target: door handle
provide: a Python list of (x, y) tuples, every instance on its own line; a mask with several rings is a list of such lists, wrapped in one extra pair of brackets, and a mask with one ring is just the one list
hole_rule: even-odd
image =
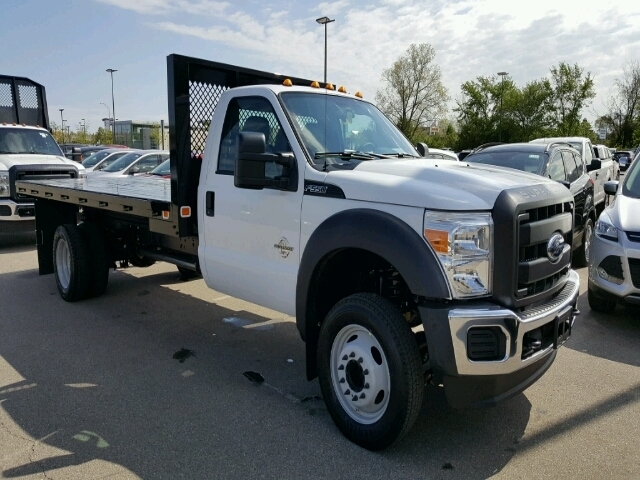
[(211, 191), (207, 191), (206, 194), (206, 216), (208, 216), (213, 217), (215, 209), (214, 210), (215, 202), (215, 192)]

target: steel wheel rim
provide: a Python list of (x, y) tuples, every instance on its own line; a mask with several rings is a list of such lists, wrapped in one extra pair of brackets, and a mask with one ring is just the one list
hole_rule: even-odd
[(58, 279), (62, 288), (67, 289), (70, 284), (71, 271), (70, 258), (70, 251), (67, 242), (64, 238), (61, 238), (56, 247), (56, 271)]
[(593, 229), (591, 223), (588, 223), (587, 226), (585, 234), (585, 241), (584, 239), (585, 247), (585, 258), (588, 263), (589, 259), (589, 253), (591, 241), (591, 238), (593, 233)]
[(384, 414), (388, 405), (390, 394), (390, 376), (387, 360), (383, 350), (375, 336), (367, 329), (359, 325), (352, 324), (342, 328), (333, 341), (330, 360), (331, 379), (334, 392), (344, 410), (352, 419), (361, 424), (372, 424), (378, 421)]

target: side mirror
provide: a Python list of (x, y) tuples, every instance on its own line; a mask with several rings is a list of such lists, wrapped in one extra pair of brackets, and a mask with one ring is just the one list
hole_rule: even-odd
[(566, 187), (566, 188), (570, 189), (571, 185), (570, 182), (566, 181), (559, 181), (559, 183), (560, 183)]
[[(239, 188), (260, 189), (266, 186), (286, 190), (296, 190), (297, 186), (295, 171), (296, 167), (295, 156), (291, 153), (282, 153), (278, 154), (266, 153), (266, 141), (264, 133), (252, 132), (241, 132), (238, 136), (236, 165), (234, 175), (234, 185)], [(266, 178), (266, 164), (271, 162), (283, 166), (282, 175), (276, 178)]]
[(128, 173), (129, 175), (133, 175), (139, 173), (140, 173), (140, 168), (136, 166), (131, 169), (130, 169)]
[(75, 147), (73, 149), (72, 147), (71, 158), (71, 159), (77, 162), (81, 162), (82, 158), (81, 148)]
[(418, 144), (417, 142), (416, 148), (421, 156), (424, 157), (429, 153), (429, 149), (427, 144), (420, 142)]
[(616, 194), (618, 189), (619, 183), (618, 181), (609, 181), (604, 183), (604, 190), (605, 194), (610, 195), (614, 195)]
[(602, 168), (601, 161), (602, 160), (596, 159), (592, 159), (591, 163), (588, 165), (587, 166), (587, 171), (590, 172)]

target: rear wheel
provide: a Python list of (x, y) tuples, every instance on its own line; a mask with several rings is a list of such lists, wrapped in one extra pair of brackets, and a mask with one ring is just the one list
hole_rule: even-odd
[(86, 297), (89, 287), (89, 275), (87, 249), (84, 237), (77, 225), (67, 224), (58, 227), (54, 235), (53, 246), (53, 256), (54, 272), (59, 293), (65, 301), (74, 302)]
[(612, 299), (605, 299), (597, 297), (590, 288), (588, 291), (588, 302), (591, 309), (598, 312), (606, 313), (610, 313), (614, 311), (617, 305), (617, 301)]
[(318, 347), (318, 372), (321, 389), (328, 409), (335, 423), (345, 436), (358, 445), (371, 450), (379, 450), (387, 447), (408, 433), (416, 419), (422, 406), (424, 394), (424, 380), (420, 355), (413, 333), (401, 313), (389, 302), (378, 295), (362, 293), (347, 297), (334, 306), (321, 326)]

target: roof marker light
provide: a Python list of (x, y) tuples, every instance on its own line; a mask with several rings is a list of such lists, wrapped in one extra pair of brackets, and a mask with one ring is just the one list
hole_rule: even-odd
[(283, 82), (283, 86), (287, 86), (288, 87), (292, 86), (293, 84), (291, 80), (287, 78)]
[(359, 91), (358, 90), (355, 94), (356, 97), (359, 98), (363, 98), (363, 96), (361, 92)]
[(343, 93), (347, 93), (346, 87), (342, 86), (341, 85), (338, 89), (339, 92)]
[(333, 84), (329, 83), (327, 83), (325, 87), (328, 90), (335, 90), (335, 88)]
[(314, 81), (309, 85), (313, 88), (319, 88), (320, 86), (318, 82), (316, 81)]

